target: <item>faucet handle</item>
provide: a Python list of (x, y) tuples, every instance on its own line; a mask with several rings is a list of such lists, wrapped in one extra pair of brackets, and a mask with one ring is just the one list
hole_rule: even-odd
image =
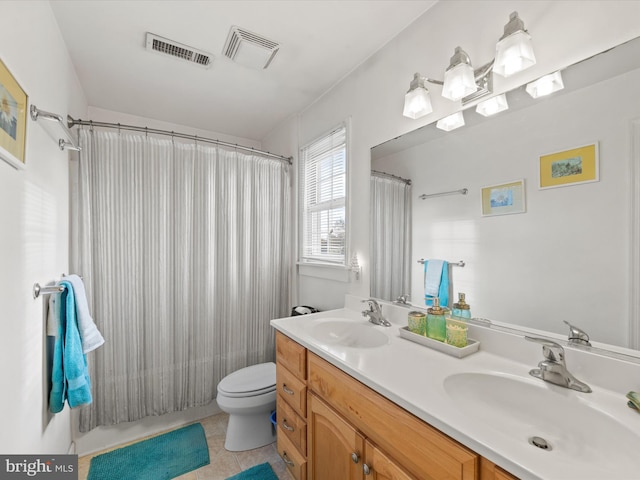
[(569, 326), (570, 331), (568, 339), (570, 343), (580, 344), (584, 345), (591, 346), (589, 339), (589, 335), (584, 331), (578, 327), (571, 324), (565, 320), (562, 321)]
[(543, 354), (546, 360), (559, 363), (564, 364), (564, 348), (559, 344), (551, 340), (546, 339), (538, 337), (525, 336), (524, 338), (529, 341), (535, 342), (541, 344), (543, 347)]

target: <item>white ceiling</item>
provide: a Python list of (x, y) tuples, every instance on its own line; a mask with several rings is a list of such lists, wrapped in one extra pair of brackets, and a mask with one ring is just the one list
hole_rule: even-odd
[[(102, 108), (256, 140), (260, 140), (281, 122), (310, 104), (432, 6), (438, 0), (354, 0), (222, 1), (174, 1), (52, 0), (51, 4), (89, 105)], [(233, 24), (279, 43), (280, 49), (270, 66), (264, 70), (255, 70), (235, 63), (221, 54), (228, 32)], [(196, 65), (147, 51), (144, 46), (146, 31), (214, 54), (213, 66), (207, 70)]]

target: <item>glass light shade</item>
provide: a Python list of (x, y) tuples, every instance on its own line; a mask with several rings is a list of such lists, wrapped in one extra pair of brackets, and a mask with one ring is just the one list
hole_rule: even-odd
[(458, 112), (437, 121), (436, 127), (442, 130), (446, 131), (450, 131), (465, 125), (464, 117), (462, 112)]
[(508, 109), (508, 104), (505, 93), (500, 95), (496, 96), (479, 103), (476, 108), (476, 112), (486, 117), (493, 115)]
[(562, 77), (560, 71), (558, 71), (551, 74), (544, 76), (537, 80), (526, 85), (526, 91), (531, 97), (536, 98), (551, 94), (564, 88)]
[(444, 84), (442, 90), (442, 96), (451, 100), (456, 101), (477, 91), (477, 86), (475, 82), (474, 71), (472, 65), (461, 63), (447, 69), (444, 76)]
[(416, 119), (426, 115), (433, 111), (428, 90), (418, 86), (417, 88), (410, 90), (405, 96), (403, 115), (409, 118)]
[(496, 53), (493, 71), (503, 77), (507, 77), (535, 65), (536, 61), (533, 49), (530, 35), (526, 32), (521, 30), (501, 39), (496, 45)]

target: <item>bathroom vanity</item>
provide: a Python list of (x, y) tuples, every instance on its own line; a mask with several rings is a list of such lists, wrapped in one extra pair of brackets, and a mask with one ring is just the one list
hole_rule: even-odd
[[(349, 308), (271, 321), (276, 330), (278, 451), (296, 479), (452, 479), (503, 480), (508, 479), (633, 478), (638, 468), (634, 447), (640, 440), (640, 415), (626, 407), (624, 393), (613, 392), (616, 383), (605, 384), (606, 368), (616, 368), (615, 376), (637, 375), (628, 381), (637, 383), (639, 364), (566, 349), (568, 368), (593, 387), (594, 393), (579, 393), (533, 378), (527, 374), (543, 356), (540, 347), (516, 335), (470, 326), (470, 334), (483, 340), (480, 351), (461, 360), (399, 337), (399, 328), (405, 325), (407, 309), (386, 305), (382, 308), (392, 323), (391, 327), (374, 326), (361, 317), (359, 298), (346, 299)], [(544, 450), (527, 441), (535, 435), (544, 439), (552, 448)], [(589, 424), (601, 439), (586, 439)]]

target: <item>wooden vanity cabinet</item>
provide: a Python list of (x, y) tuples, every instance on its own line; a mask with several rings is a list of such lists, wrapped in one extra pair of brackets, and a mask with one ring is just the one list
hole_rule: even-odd
[(306, 480), (307, 476), (307, 368), (307, 350), (300, 345), (279, 332), (276, 332), (276, 382), (277, 396), (276, 400), (277, 434), (277, 451), (283, 459), (289, 471), (296, 480)]
[(295, 479), (300, 480), (417, 480), (517, 480), (517, 478), (441, 432), (277, 331), (276, 335), (278, 450)]

